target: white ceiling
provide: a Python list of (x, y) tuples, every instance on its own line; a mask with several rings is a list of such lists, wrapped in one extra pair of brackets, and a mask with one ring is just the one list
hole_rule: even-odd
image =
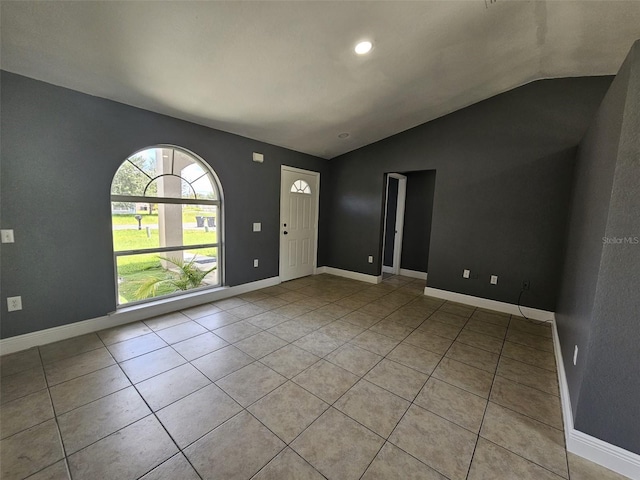
[[(442, 1), (318, 2), (314, 1), (278, 2), (119, 2), (105, 1), (61, 2), (1, 1), (1, 69), (329, 159), (538, 78), (615, 74), (634, 41), (640, 37), (640, 1), (529, 1)], [(357, 40), (372, 39), (375, 49), (363, 58), (352, 52)], [(342, 131), (351, 133), (348, 139), (337, 138)]]

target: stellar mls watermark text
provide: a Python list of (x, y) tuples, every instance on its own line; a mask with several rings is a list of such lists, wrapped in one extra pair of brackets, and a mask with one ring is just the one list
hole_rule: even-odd
[(619, 245), (623, 244), (632, 245), (636, 245), (640, 244), (640, 237), (636, 236), (628, 236), (624, 237), (602, 237), (603, 245)]

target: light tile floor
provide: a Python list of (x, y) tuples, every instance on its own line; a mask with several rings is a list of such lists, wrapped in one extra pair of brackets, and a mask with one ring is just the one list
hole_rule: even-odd
[(551, 328), (519, 318), (423, 296), (424, 282), (395, 276), (373, 285), (326, 275), (296, 280), (240, 296), (1, 357), (1, 479), (238, 479), (470, 479), (610, 479), (623, 478), (565, 451)]

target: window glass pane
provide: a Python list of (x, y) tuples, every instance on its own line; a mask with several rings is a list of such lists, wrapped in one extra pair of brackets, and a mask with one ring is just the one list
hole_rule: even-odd
[(127, 303), (185, 291), (201, 287), (219, 284), (219, 274), (217, 267), (218, 251), (217, 247), (201, 249), (187, 249), (161, 253), (118, 256), (116, 264), (118, 281), (118, 305)]
[(114, 177), (111, 188), (111, 194), (116, 195), (131, 195), (142, 196), (145, 188), (150, 180), (146, 175), (139, 170), (131, 163), (127, 161), (121, 166)]
[(308, 184), (303, 180), (296, 180), (292, 185), (290, 191), (293, 193), (311, 194), (311, 190)]
[(218, 200), (219, 198), (215, 184), (210, 172), (195, 159), (184, 152), (170, 148), (154, 148), (141, 151), (132, 156), (124, 162), (114, 177), (111, 193), (115, 195), (128, 195), (158, 197)]
[(145, 196), (153, 197), (176, 198), (194, 198), (193, 194), (191, 194), (189, 185), (185, 183), (181, 177), (168, 174), (163, 174), (149, 183)]
[(194, 194), (197, 196), (194, 198), (204, 199), (217, 200), (218, 198), (211, 176), (201, 165), (194, 163), (184, 168), (181, 173), (183, 179), (190, 184), (188, 191), (189, 197), (187, 198), (193, 198)]
[(165, 247), (176, 247), (193, 245), (214, 244), (218, 242), (219, 211), (218, 206), (204, 205), (195, 205), (136, 203), (112, 202), (112, 223), (114, 251), (121, 251)]
[[(172, 149), (153, 148), (141, 151), (131, 156), (128, 160), (138, 168), (144, 172), (148, 177), (153, 178), (162, 173), (171, 173), (170, 168), (171, 163)], [(163, 167), (165, 164), (170, 167), (168, 171), (163, 171)]]

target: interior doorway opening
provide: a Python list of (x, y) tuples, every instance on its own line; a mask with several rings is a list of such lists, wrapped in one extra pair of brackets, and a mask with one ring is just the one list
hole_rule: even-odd
[(391, 173), (387, 175), (386, 187), (385, 224), (383, 239), (383, 254), (382, 273), (388, 273), (396, 275), (400, 273), (400, 269), (405, 206), (407, 177), (401, 174), (395, 173)]
[(382, 260), (382, 275), (400, 275), (423, 279), (427, 278), (435, 186), (436, 170), (422, 170), (418, 171), (388, 173), (385, 177), (385, 198), (383, 215)]

